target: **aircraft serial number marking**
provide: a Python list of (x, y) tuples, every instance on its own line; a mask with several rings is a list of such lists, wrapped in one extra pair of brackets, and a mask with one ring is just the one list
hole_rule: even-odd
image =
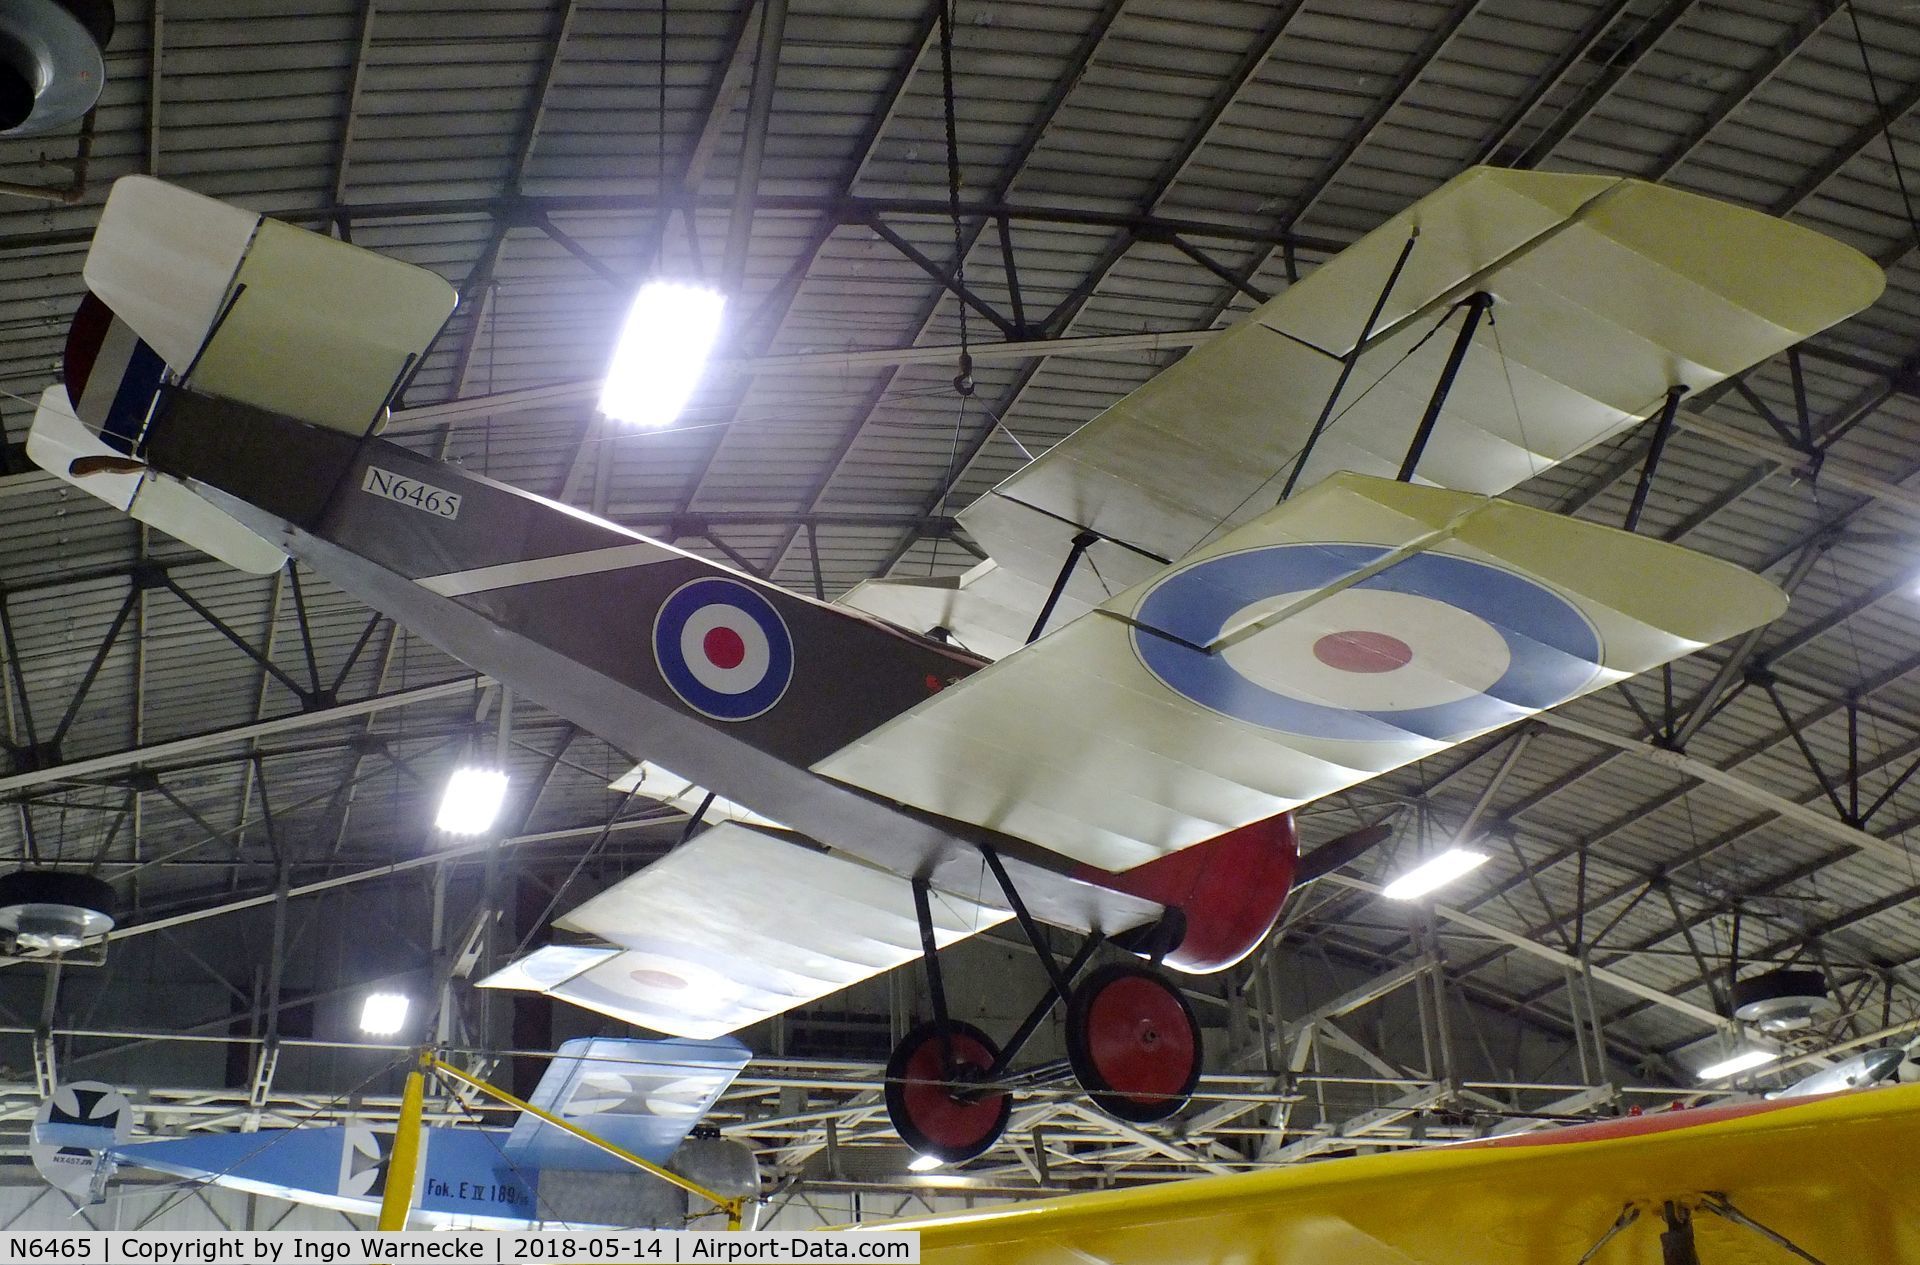
[(450, 520), (457, 518), (462, 495), (377, 467), (368, 466), (361, 490)]

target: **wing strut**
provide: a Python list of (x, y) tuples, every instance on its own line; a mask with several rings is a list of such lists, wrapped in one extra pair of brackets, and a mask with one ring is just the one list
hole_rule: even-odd
[(1772, 1242), (1786, 1251), (1811, 1265), (1825, 1265), (1821, 1260), (1783, 1235), (1759, 1222), (1738, 1209), (1722, 1194), (1709, 1192), (1701, 1207)]
[(1493, 297), (1485, 291), (1477, 291), (1465, 300), (1466, 314), (1463, 324), (1437, 382), (1425, 412), (1413, 436), (1397, 476), (1398, 482), (1410, 482), (1440, 416), (1482, 317), (1492, 306)]
[(1051, 617), (1061, 596), (1086, 550), (1099, 541), (1100, 537), (1092, 531), (1082, 531), (1073, 538), (1070, 550), (1026, 639), (1028, 645), (1040, 637)]
[(1317, 418), (1286, 479), (1279, 499), (1282, 503), (1290, 497), (1318, 442), (1328, 425), (1333, 411), (1354, 369), (1365, 350), (1380, 316), (1405, 266), (1419, 236), (1417, 224), (1410, 233), (1375, 302), (1352, 349), (1343, 359), (1342, 367)]
[(1671, 433), (1680, 399), (1689, 390), (1684, 384), (1677, 384), (1669, 387), (1645, 460), (1642, 471), (1623, 525), (1628, 532), (1635, 531), (1649, 493), (1666, 444)]
[[(1745, 1214), (1720, 1193), (1708, 1192), (1696, 1201), (1664, 1200), (1658, 1211), (1666, 1227), (1659, 1235), (1662, 1265), (1703, 1265), (1695, 1242), (1694, 1215), (1695, 1211), (1709, 1213), (1767, 1240), (1808, 1265), (1826, 1265), (1823, 1261), (1785, 1236)], [(1641, 1208), (1629, 1203), (1606, 1231), (1574, 1264), (1587, 1265), (1596, 1259), (1603, 1248), (1640, 1218)]]

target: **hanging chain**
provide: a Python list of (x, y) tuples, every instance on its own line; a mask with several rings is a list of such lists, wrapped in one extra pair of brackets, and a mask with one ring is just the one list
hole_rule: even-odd
[[(953, 283), (956, 293), (964, 288), (964, 258), (965, 250), (961, 214), (961, 180), (958, 149), (953, 64), (953, 29), (955, 0), (942, 0), (939, 12), (939, 26), (949, 202), (954, 244)], [(962, 299), (958, 302), (960, 345), (958, 372), (953, 381), (954, 388), (963, 398), (972, 395), (975, 388), (970, 347), (967, 303)]]

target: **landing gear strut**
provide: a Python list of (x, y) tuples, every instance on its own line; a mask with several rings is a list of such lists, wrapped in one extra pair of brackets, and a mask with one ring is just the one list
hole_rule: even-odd
[[(890, 1123), (913, 1151), (949, 1163), (959, 1163), (989, 1151), (1007, 1127), (1015, 1088), (1055, 1080), (1069, 1071), (1097, 1105), (1124, 1121), (1144, 1123), (1166, 1119), (1186, 1105), (1201, 1073), (1202, 1046), (1200, 1029), (1185, 999), (1158, 968), (1132, 959), (1103, 965), (1075, 983), (1103, 941), (1092, 935), (1064, 968), (1058, 964), (994, 851), (982, 850), (987, 863), (1048, 976), (1048, 986), (1002, 1049), (978, 1029), (950, 1017), (938, 959), (927, 883), (916, 880), (913, 891), (934, 1018), (910, 1031), (895, 1049), (887, 1067), (885, 1095)], [(1067, 1005), (1066, 1039), (1070, 1058), (1014, 1071), (1010, 1065), (1058, 1004)]]

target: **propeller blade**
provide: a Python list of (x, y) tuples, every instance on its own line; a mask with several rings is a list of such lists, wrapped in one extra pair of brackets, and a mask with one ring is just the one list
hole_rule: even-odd
[(1295, 889), (1317, 880), (1354, 861), (1390, 837), (1394, 829), (1390, 819), (1353, 831), (1322, 844), (1301, 858), (1294, 877)]

